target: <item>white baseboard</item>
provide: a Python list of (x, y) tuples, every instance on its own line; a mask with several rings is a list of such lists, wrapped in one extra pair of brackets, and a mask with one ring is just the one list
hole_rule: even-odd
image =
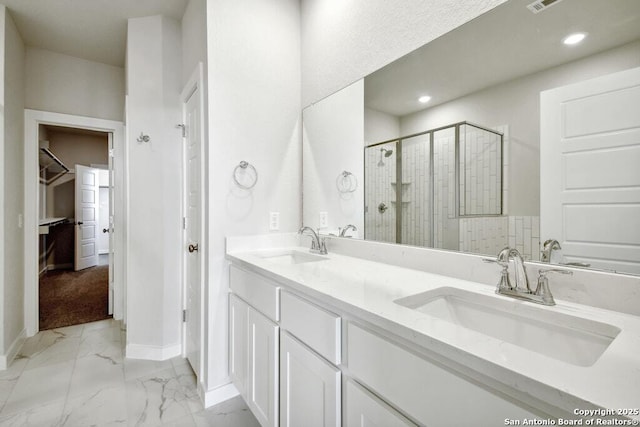
[(17, 355), (22, 347), (26, 339), (26, 329), (23, 329), (20, 333), (12, 343), (8, 350), (6, 354), (0, 354), (0, 370), (6, 370)]
[(207, 408), (223, 402), (239, 395), (240, 394), (235, 386), (231, 383), (223, 385), (211, 390), (205, 391), (202, 388), (202, 384), (199, 382), (198, 386), (200, 395), (202, 399), (204, 407)]
[(167, 360), (180, 355), (182, 351), (182, 346), (179, 344), (164, 347), (147, 345), (131, 344), (127, 344), (125, 350), (127, 358), (138, 359), (162, 361), (163, 360)]

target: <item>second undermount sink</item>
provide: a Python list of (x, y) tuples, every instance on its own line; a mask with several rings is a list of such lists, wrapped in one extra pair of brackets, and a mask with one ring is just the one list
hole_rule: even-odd
[(611, 325), (562, 313), (556, 310), (490, 295), (485, 295), (449, 287), (442, 287), (395, 300), (396, 304), (424, 313), (454, 324), (549, 357), (575, 365), (585, 367), (593, 365), (600, 357), (620, 332), (619, 328)]
[(270, 251), (259, 254), (259, 257), (273, 263), (284, 265), (291, 265), (314, 262), (323, 261), (328, 259), (326, 257), (306, 252), (295, 250), (277, 250), (275, 251)]

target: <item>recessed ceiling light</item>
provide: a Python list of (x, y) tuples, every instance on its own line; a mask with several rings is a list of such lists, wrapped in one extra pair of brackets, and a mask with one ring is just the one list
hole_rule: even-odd
[(430, 101), (431, 97), (427, 95), (426, 95), (419, 97), (418, 100), (421, 103), (426, 103)]
[(575, 34), (571, 34), (563, 39), (563, 43), (567, 45), (574, 45), (579, 43), (586, 37), (586, 33), (573, 33)]

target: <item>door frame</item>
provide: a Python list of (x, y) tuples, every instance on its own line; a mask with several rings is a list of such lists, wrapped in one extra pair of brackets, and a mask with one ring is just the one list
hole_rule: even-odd
[(39, 149), (38, 128), (40, 124), (71, 127), (112, 133), (113, 137), (114, 193), (115, 220), (113, 241), (114, 287), (114, 319), (123, 319), (124, 311), (124, 295), (126, 288), (125, 278), (126, 242), (126, 193), (127, 188), (124, 126), (123, 122), (37, 110), (25, 109), (24, 114), (25, 149), (24, 154), (24, 177), (25, 181), (24, 218), (24, 316), (26, 336), (34, 336), (39, 330), (39, 300), (38, 241), (39, 237), (38, 226), (39, 181), (38, 176), (38, 153)]
[[(205, 265), (207, 257), (207, 247), (205, 239), (205, 209), (204, 205), (205, 175), (205, 107), (204, 96), (205, 92), (204, 81), (204, 71), (202, 62), (199, 62), (180, 94), (180, 100), (182, 119), (182, 124), (186, 124), (186, 104), (195, 91), (198, 91), (200, 110), (200, 133), (201, 137), (200, 146), (200, 191), (199, 195), (200, 201), (200, 225), (199, 252), (201, 258), (200, 269), (200, 321), (200, 363), (196, 374), (198, 382), (202, 382), (203, 369), (205, 356), (204, 322), (205, 316)], [(182, 295), (182, 311), (187, 309), (187, 293), (188, 289), (187, 278), (187, 253), (186, 248), (188, 244), (186, 229), (183, 225), (182, 232), (183, 255), (181, 259)], [(186, 187), (187, 173), (186, 137), (182, 137), (182, 198), (181, 205), (183, 222), (186, 217), (187, 201)], [(186, 358), (186, 331), (187, 323), (183, 321), (181, 330), (182, 336), (182, 356)]]

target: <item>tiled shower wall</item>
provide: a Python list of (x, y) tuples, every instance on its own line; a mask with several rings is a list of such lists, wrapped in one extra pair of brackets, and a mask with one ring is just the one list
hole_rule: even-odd
[(460, 125), (460, 154), (459, 158), (461, 174), (460, 181), (460, 215), (501, 215), (501, 203), (500, 192), (502, 176), (501, 171), (502, 157), (500, 139), (498, 135), (470, 125)]
[(497, 255), (499, 251), (507, 245), (518, 250), (526, 260), (538, 261), (540, 257), (539, 216), (501, 216), (497, 217), (476, 217), (460, 218), (460, 235), (459, 250), (465, 252), (493, 255)]
[[(369, 240), (396, 243), (396, 197), (395, 186), (391, 183), (396, 181), (396, 142), (365, 149), (365, 238)], [(385, 157), (381, 149), (394, 150), (390, 157)], [(383, 212), (379, 212), (378, 207), (382, 202), (388, 208)]]
[(402, 190), (402, 227), (401, 242), (404, 244), (420, 246), (430, 246), (431, 224), (431, 210), (429, 206), (429, 197), (431, 185), (428, 170), (430, 162), (430, 136), (427, 134), (405, 139), (402, 144), (402, 185), (395, 184), (395, 188)]

